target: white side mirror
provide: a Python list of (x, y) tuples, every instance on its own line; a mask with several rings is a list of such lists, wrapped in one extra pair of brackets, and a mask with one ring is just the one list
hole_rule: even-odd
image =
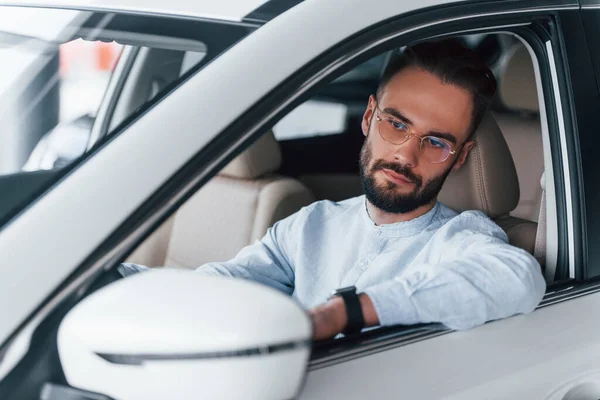
[(289, 399), (297, 396), (303, 383), (311, 347), (311, 322), (304, 310), (291, 298), (273, 289), (246, 280), (202, 275), (192, 271), (156, 270), (129, 277), (101, 289), (82, 301), (69, 312), (62, 322), (58, 334), (59, 355), (68, 383), (74, 387), (106, 395), (118, 400), (181, 399)]

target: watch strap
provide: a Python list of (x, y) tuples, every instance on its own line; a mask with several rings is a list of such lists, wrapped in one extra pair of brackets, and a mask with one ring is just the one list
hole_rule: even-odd
[(335, 294), (339, 296), (343, 299), (345, 306), (347, 318), (347, 323), (342, 333), (346, 335), (355, 334), (360, 332), (365, 324), (361, 306), (358, 295), (355, 287), (350, 287), (346, 288), (338, 289)]

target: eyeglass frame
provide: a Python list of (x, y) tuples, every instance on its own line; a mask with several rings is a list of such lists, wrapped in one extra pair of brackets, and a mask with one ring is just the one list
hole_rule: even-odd
[[(398, 146), (404, 144), (414, 136), (420, 140), (419, 148), (421, 152), (422, 146), (423, 140), (429, 137), (433, 137), (437, 140), (443, 141), (445, 143), (450, 147), (450, 151), (444, 160), (438, 162), (434, 162), (426, 158), (429, 163), (436, 164), (440, 164), (448, 160), (451, 155), (455, 155), (460, 147), (461, 149), (469, 139), (468, 139), (459, 146), (456, 146), (456, 148), (452, 149), (452, 144), (447, 140), (443, 138), (438, 137), (429, 135), (422, 136), (415, 133), (411, 127), (407, 126), (408, 133), (405, 137), (405, 140), (400, 143), (395, 143), (391, 142), (383, 137), (381, 133), (379, 125), (378, 124), (377, 131), (382, 140), (393, 145)], [(397, 121), (406, 125), (405, 123), (380, 109), (377, 102), (375, 104), (375, 108), (377, 112), (376, 118), (378, 123), (382, 123), (383, 121), (382, 117), (378, 114), (390, 115), (388, 119), (392, 120)]]

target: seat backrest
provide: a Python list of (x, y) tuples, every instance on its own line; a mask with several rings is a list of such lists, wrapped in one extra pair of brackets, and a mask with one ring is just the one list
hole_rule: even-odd
[(488, 113), (483, 119), (474, 136), (475, 144), (462, 168), (450, 174), (439, 195), (439, 201), (458, 212), (469, 210), (480, 210), (484, 212), (504, 229), (508, 236), (510, 243), (533, 253), (534, 249), (537, 224), (533, 222), (513, 217), (508, 214), (517, 206), (519, 199), (519, 184), (516, 169), (508, 146), (492, 114)]
[(520, 191), (520, 197), (517, 206), (510, 214), (513, 216), (534, 221), (538, 220), (538, 212), (541, 200), (541, 189), (539, 183), (544, 167), (541, 123), (539, 119), (539, 104), (533, 63), (530, 55), (524, 45), (520, 43), (510, 49), (504, 61), (502, 70), (499, 77), (499, 85), (498, 96), (507, 111), (494, 113), (497, 123), (501, 129), (512, 155), (517, 169)]
[(224, 168), (219, 174), (204, 186), (187, 201), (166, 224), (145, 241), (130, 258), (129, 262), (152, 266), (166, 265), (176, 267), (192, 268), (213, 261), (225, 261), (233, 257), (242, 248), (261, 238), (275, 222), (288, 216), (314, 201), (312, 193), (302, 184), (294, 179), (278, 176), (274, 174), (281, 164), (281, 152), (273, 135), (270, 131)]

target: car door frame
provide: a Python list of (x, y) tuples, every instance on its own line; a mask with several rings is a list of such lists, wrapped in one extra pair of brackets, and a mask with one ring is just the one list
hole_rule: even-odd
[[(200, 187), (214, 175), (218, 170), (246, 148), (263, 132), (269, 129), (283, 116), (310, 97), (312, 93), (318, 92), (318, 87), (316, 82), (326, 80), (327, 75), (332, 73), (331, 68), (323, 67), (324, 73), (310, 76), (314, 72), (307, 68), (287, 80), (278, 91), (294, 91), (288, 88), (296, 86), (297, 90), (292, 100), (282, 105), (281, 100), (277, 93), (271, 93), (268, 98), (260, 101), (233, 124), (222, 132), (222, 136), (235, 136), (240, 146), (226, 155), (219, 163), (215, 165), (203, 180), (197, 179), (181, 197), (187, 199), (192, 195), (189, 191)], [(571, 215), (576, 222), (567, 223), (566, 218), (561, 221), (559, 229), (563, 238), (573, 238), (572, 242), (565, 241), (559, 242), (559, 262), (569, 266), (563, 268), (561, 272), (564, 276), (557, 276), (558, 280), (582, 279), (585, 261), (582, 251), (584, 247), (584, 235), (575, 233), (582, 231), (581, 206), (575, 202), (567, 208), (563, 186), (559, 183), (556, 187), (561, 216)], [(350, 56), (347, 48), (358, 47), (357, 43), (345, 43), (327, 56), (315, 61), (316, 65), (328, 63), (333, 65), (340, 75), (370, 57), (377, 50), (361, 48), (359, 55)], [(564, 173), (560, 166), (566, 170), (578, 172), (579, 154), (576, 142), (568, 144), (572, 156), (564, 161), (561, 152), (554, 152), (552, 163), (555, 167), (554, 173), (559, 174), (555, 181), (562, 182)], [(564, 3), (566, 8), (576, 9), (572, 1), (559, 2), (543, 7), (534, 6), (537, 1), (532, 5), (517, 5), (503, 10), (507, 16), (520, 11), (524, 16), (554, 9), (564, 9), (557, 5)], [(551, 94), (545, 93), (546, 111), (552, 114), (547, 117), (551, 125), (549, 129), (556, 132), (560, 131), (559, 126), (556, 105)], [(506, 4), (496, 4), (501, 2), (482, 6), (488, 12), (476, 11), (472, 14), (479, 19), (483, 13), (485, 18), (502, 11)], [(375, 41), (372, 36), (379, 36), (390, 27), (380, 26), (362, 34), (363, 41)], [(417, 32), (412, 30), (406, 34), (407, 41), (420, 40), (422, 36), (431, 37), (431, 33)], [(576, 130), (577, 122), (570, 117), (577, 114), (562, 112), (570, 131)], [(569, 101), (571, 90), (567, 83), (559, 82), (561, 97)], [(551, 138), (553, 148), (566, 148), (557, 135)], [(465, 12), (463, 8), (478, 7), (478, 4), (470, 5), (459, 4), (452, 6)], [(376, 43), (376, 49), (380, 49), (383, 45), (400, 40), (388, 38), (384, 43)], [(447, 30), (446, 23), (436, 24), (435, 30)], [(569, 194), (578, 192), (579, 188), (575, 186), (568, 189)], [(280, 106), (274, 111), (264, 111), (276, 104)], [(256, 125), (250, 130), (244, 131), (243, 127), (251, 124)], [(162, 214), (163, 209), (155, 207), (155, 215)], [(580, 176), (575, 176), (575, 182), (581, 182)], [(449, 13), (450, 6), (440, 13)], [(259, 125), (250, 121), (261, 119)], [(311, 86), (307, 88), (305, 84), (308, 80)], [(185, 200), (179, 199), (177, 205), (181, 204)], [(387, 24), (393, 25), (395, 21), (388, 21)], [(354, 58), (350, 63), (346, 58)], [(432, 26), (426, 29), (433, 32)], [(433, 13), (441, 10), (429, 10)], [(461, 21), (468, 18), (463, 15)], [(330, 59), (337, 58), (337, 62)], [(562, 75), (566, 71), (559, 71)], [(137, 243), (143, 241), (138, 238)]]

